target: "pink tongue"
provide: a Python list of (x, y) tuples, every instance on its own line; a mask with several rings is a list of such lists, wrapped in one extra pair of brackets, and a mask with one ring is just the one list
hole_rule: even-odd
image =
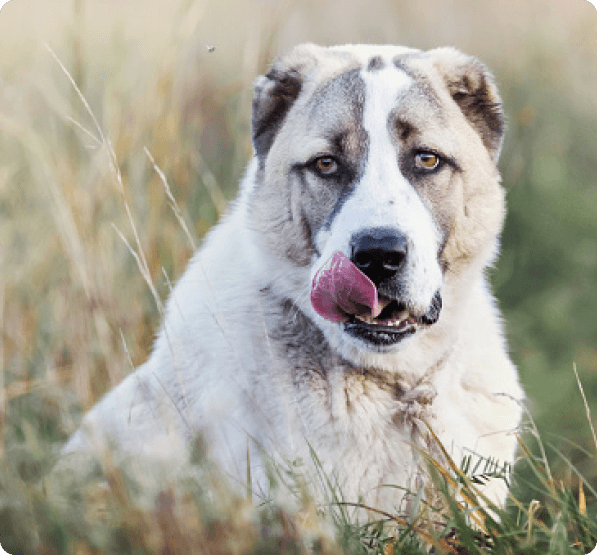
[(358, 315), (377, 317), (383, 308), (379, 305), (377, 290), (373, 282), (362, 272), (341, 252), (336, 252), (318, 272), (313, 279), (311, 293), (311, 302), (314, 309), (320, 316), (333, 321), (343, 321), (348, 319), (349, 315)]

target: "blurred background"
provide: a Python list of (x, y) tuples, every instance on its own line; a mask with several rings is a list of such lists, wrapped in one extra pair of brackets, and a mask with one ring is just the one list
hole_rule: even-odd
[[(530, 408), (551, 458), (559, 450), (597, 486), (596, 450), (573, 368), (575, 363), (591, 410), (597, 413), (597, 10), (586, 0), (502, 0), (490, 2), (463, 0), (316, 0), (12, 0), (0, 11), (0, 459), (26, 483), (37, 483), (54, 461), (62, 443), (77, 426), (83, 411), (148, 356), (161, 316), (149, 279), (159, 299), (166, 299), (171, 283), (181, 275), (194, 247), (236, 194), (238, 181), (251, 154), (250, 125), (252, 82), (275, 56), (302, 40), (320, 43), (396, 43), (425, 49), (450, 44), (482, 59), (497, 76), (509, 121), (500, 167), (510, 207), (502, 240), (502, 255), (490, 276), (505, 318), (511, 354), (520, 371)], [(167, 182), (189, 233), (179, 221), (163, 181)], [(574, 479), (560, 460), (555, 469), (560, 480)], [(534, 496), (521, 469), (522, 498)], [(84, 102), (63, 70), (67, 70), (89, 107)], [(130, 249), (141, 256), (144, 275)]]

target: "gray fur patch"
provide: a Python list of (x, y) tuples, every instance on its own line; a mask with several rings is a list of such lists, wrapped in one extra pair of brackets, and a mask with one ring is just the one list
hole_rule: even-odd
[(319, 127), (318, 134), (325, 138), (332, 147), (332, 153), (342, 164), (342, 170), (337, 179), (322, 183), (321, 186), (329, 192), (324, 202), (322, 198), (306, 203), (306, 213), (314, 234), (322, 227), (329, 228), (334, 218), (351, 195), (355, 184), (363, 174), (367, 161), (369, 138), (363, 126), (363, 114), (365, 98), (365, 84), (359, 75), (360, 69), (355, 69), (343, 73), (321, 86), (314, 95), (309, 116), (311, 125)]
[(380, 56), (375, 56), (371, 58), (370, 59), (367, 66), (367, 70), (369, 71), (373, 71), (378, 70), (383, 68), (385, 64), (383, 60)]
[[(269, 168), (283, 178), (275, 184), (268, 182), (266, 168), (260, 167), (257, 178), (251, 210), (253, 221), (272, 251), (302, 266), (308, 265), (315, 250), (314, 237), (330, 216), (338, 211), (334, 206), (345, 201), (345, 196), (350, 195), (354, 183), (362, 173), (367, 157), (368, 137), (363, 127), (363, 109), (365, 98), (365, 86), (358, 69), (345, 71), (319, 86), (306, 101), (305, 112), (309, 140), (323, 139), (328, 146), (325, 154), (333, 156), (339, 162), (340, 170), (337, 175), (327, 178), (316, 175), (312, 167), (312, 160), (302, 160), (292, 166)], [(284, 137), (292, 136), (292, 122), (285, 119), (279, 124), (290, 126)], [(279, 131), (276, 127), (271, 142), (275, 141)], [(271, 152), (272, 145), (268, 144), (266, 154)]]
[[(493, 77), (485, 65), (474, 57), (464, 56), (460, 54), (452, 53), (445, 62), (440, 58), (434, 66), (444, 80), (448, 92), (470, 123), (480, 136), (485, 146), (497, 161), (505, 128), (505, 120), (502, 109), (501, 102)], [(448, 53), (450, 49), (437, 49), (428, 53), (407, 53), (395, 56), (392, 61), (396, 67), (407, 73), (430, 99), (438, 97), (425, 72), (415, 66), (423, 60), (430, 60), (433, 54), (437, 57), (437, 53), (443, 51)]]

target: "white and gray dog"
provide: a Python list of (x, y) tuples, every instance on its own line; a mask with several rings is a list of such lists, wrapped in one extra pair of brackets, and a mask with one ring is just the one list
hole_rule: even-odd
[[(504, 128), (503, 112), (494, 79), (482, 63), (449, 47), (423, 52), (402, 47), (353, 45), (326, 48), (308, 44), (295, 47), (256, 82), (253, 110), (254, 155), (230, 212), (211, 232), (172, 293), (152, 356), (94, 407), (65, 448), (66, 453), (97, 450), (110, 441), (132, 456), (165, 459), (182, 457), (199, 430), (207, 438), (211, 454), (232, 480), (245, 481), (250, 460), (254, 491), (268, 487), (261, 450), (279, 460), (310, 459), (310, 446), (323, 467), (338, 483), (345, 498), (392, 510), (400, 504), (403, 489), (379, 486), (422, 487), (421, 448), (430, 447), (429, 427), (457, 462), (469, 452), (510, 464), (514, 458), (523, 394), (503, 337), (499, 314), (487, 285), (485, 270), (496, 257), (505, 209), (497, 166)], [(506, 485), (495, 479), (483, 491), (499, 505), (505, 501)]]

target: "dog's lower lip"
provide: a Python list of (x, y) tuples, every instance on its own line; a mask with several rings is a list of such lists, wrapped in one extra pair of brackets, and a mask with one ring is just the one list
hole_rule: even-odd
[(349, 334), (379, 347), (395, 345), (408, 336), (416, 333), (423, 324), (420, 318), (412, 314), (402, 302), (388, 299), (382, 297), (379, 302), (384, 307), (381, 313), (376, 317), (366, 314), (352, 315), (344, 324), (345, 331)]
[(345, 332), (354, 337), (376, 346), (379, 348), (388, 347), (398, 344), (404, 339), (409, 336), (416, 333), (419, 327), (417, 324), (410, 324), (407, 320), (401, 321), (400, 326), (385, 325), (381, 323), (372, 324), (366, 323), (353, 316), (347, 321), (343, 323)]

